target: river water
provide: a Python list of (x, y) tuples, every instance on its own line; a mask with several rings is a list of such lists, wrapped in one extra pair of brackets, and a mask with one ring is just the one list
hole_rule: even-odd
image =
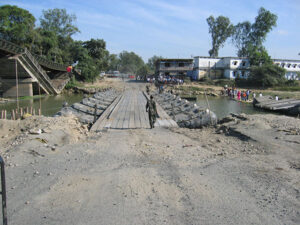
[[(69, 95), (65, 94), (63, 95), (51, 96), (47, 96), (40, 98), (36, 98), (28, 100), (20, 100), (19, 103), (20, 107), (24, 108), (28, 107), (32, 107), (36, 109), (36, 114), (38, 111), (41, 100), (42, 111), (42, 115), (48, 116), (52, 116), (56, 113), (61, 109), (64, 102), (68, 102), (69, 106), (76, 102), (80, 102), (83, 98), (83, 94), (75, 94)], [(231, 113), (243, 113), (247, 114), (264, 113), (264, 112), (253, 107), (252, 104), (235, 101), (231, 100), (227, 97), (216, 97), (208, 96), (208, 100), (211, 110), (216, 113), (219, 119), (223, 118)], [(17, 107), (16, 101), (0, 104), (0, 111), (6, 109), (9, 114), (12, 110), (18, 108)], [(197, 101), (193, 101), (200, 106), (207, 107), (207, 105), (204, 94), (197, 97)]]
[[(243, 113), (248, 114), (265, 113), (267, 113), (259, 109), (253, 107), (252, 104), (233, 100), (227, 97), (219, 97), (207, 96), (209, 105), (211, 110), (211, 111), (215, 112), (218, 118), (220, 119), (225, 117), (231, 113)], [(202, 106), (207, 108), (207, 103), (204, 95), (198, 95), (196, 101), (194, 101), (197, 105)]]
[[(74, 94), (70, 95), (64, 94), (63, 95), (51, 96), (45, 96), (41, 98), (37, 98), (25, 100), (19, 100), (19, 104), (20, 108), (22, 108), (31, 107), (35, 108), (35, 109), (37, 115), (40, 104), (41, 102), (42, 114), (43, 115), (48, 116), (52, 116), (56, 113), (61, 109), (64, 102), (67, 102), (69, 106), (76, 102), (80, 102), (83, 98), (83, 94)], [(14, 102), (9, 102), (1, 104), (0, 105), (0, 111), (5, 109), (10, 114), (11, 111), (17, 108), (17, 104), (16, 101), (12, 101)]]

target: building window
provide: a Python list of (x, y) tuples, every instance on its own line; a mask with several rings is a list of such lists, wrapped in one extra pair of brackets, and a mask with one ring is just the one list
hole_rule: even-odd
[(184, 67), (184, 62), (183, 64), (182, 62), (177, 65), (180, 67)]
[(233, 65), (237, 65), (238, 61), (233, 61)]
[(246, 76), (245, 75), (245, 71), (242, 71), (241, 74), (242, 77)]
[(297, 64), (295, 64), (294, 63), (293, 68), (296, 68), (297, 66)]
[(242, 66), (245, 66), (246, 64), (246, 62), (244, 60), (242, 63)]
[(287, 64), (287, 67), (290, 68), (291, 64)]
[(165, 63), (165, 67), (170, 67), (170, 63)]
[(282, 62), (281, 67), (285, 67), (285, 63), (283, 63)]

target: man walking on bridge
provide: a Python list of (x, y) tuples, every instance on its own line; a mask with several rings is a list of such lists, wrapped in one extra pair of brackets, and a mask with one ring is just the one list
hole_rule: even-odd
[(154, 124), (155, 124), (157, 113), (156, 104), (154, 100), (153, 101), (153, 97), (154, 96), (150, 95), (150, 100), (147, 101), (146, 108), (146, 112), (148, 112), (149, 117), (149, 121), (151, 129), (154, 128)]

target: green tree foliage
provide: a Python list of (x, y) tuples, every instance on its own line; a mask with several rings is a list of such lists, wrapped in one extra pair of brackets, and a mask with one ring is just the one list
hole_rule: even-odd
[(54, 8), (56, 9), (43, 10), (43, 14), (40, 19), (41, 29), (45, 32), (50, 32), (55, 34), (57, 40), (58, 45), (55, 49), (51, 49), (51, 53), (47, 52), (45, 54), (48, 59), (50, 58), (55, 61), (59, 63), (69, 63), (72, 61), (72, 57), (69, 53), (73, 40), (71, 36), (79, 31), (75, 24), (76, 16), (72, 14), (68, 14), (65, 9), (60, 9)]
[(158, 56), (154, 55), (153, 57), (149, 58), (147, 63), (148, 69), (150, 71), (147, 71), (151, 74), (154, 74), (155, 73), (156, 65), (156, 61), (163, 58), (162, 56)]
[(92, 58), (96, 64), (98, 69), (101, 71), (104, 71), (108, 69), (109, 57), (109, 53), (106, 49), (106, 44), (104, 40), (102, 39), (92, 39), (83, 43), (83, 47), (87, 49), (89, 54)]
[(128, 73), (137, 74), (137, 72), (144, 64), (144, 62), (142, 58), (133, 52), (130, 52), (124, 51), (119, 54), (120, 66), (120, 72), (124, 73)]
[(24, 9), (18, 8), (17, 6), (5, 5), (0, 7), (0, 38), (13, 42), (24, 47), (29, 47), (32, 41), (32, 36), (35, 24), (35, 19), (33, 15), (28, 11)]
[(249, 57), (251, 52), (253, 48), (259, 49), (263, 49), (263, 43), (266, 39), (268, 33), (276, 26), (277, 16), (264, 8), (259, 8), (258, 15), (255, 19), (255, 21), (252, 25), (248, 20), (242, 23), (238, 23), (234, 28), (234, 32), (232, 36), (233, 42), (239, 51), (237, 53), (239, 57)]
[(264, 87), (262, 88), (277, 86), (282, 84), (286, 81), (285, 76), (286, 70), (276, 65), (272, 64), (264, 64), (266, 65), (258, 66), (252, 66), (250, 72), (250, 74), (248, 79), (252, 85), (256, 86), (257, 87)]
[(65, 37), (69, 36), (69, 37), (78, 32), (79, 32), (79, 30), (75, 24), (74, 24), (76, 20), (76, 16), (72, 13), (71, 15), (67, 14), (66, 9), (62, 9), (54, 8), (56, 9), (43, 10), (43, 15), (40, 19), (41, 28), (44, 30), (48, 31), (52, 31), (56, 33), (59, 36)]
[(211, 16), (207, 18), (207, 22), (209, 26), (209, 33), (211, 34), (212, 40), (212, 48), (213, 49), (209, 50), (209, 55), (212, 57), (216, 57), (218, 56), (219, 48), (224, 46), (224, 44), (228, 37), (232, 35), (234, 28), (232, 24), (230, 22), (229, 18), (222, 16), (217, 17), (216, 19), (212, 16)]
[(144, 65), (138, 69), (137, 74), (142, 80), (146, 80), (147, 76), (148, 75), (150, 70), (149, 69), (149, 68), (146, 64)]
[(253, 66), (267, 65), (272, 64), (272, 60), (268, 53), (264, 47), (259, 47), (259, 48), (255, 46), (249, 45), (247, 49), (248, 55), (249, 55), (248, 57), (250, 61), (250, 65)]
[(118, 55), (114, 54), (110, 54), (108, 58), (108, 63), (109, 65), (108, 70), (113, 71), (114, 71), (118, 70), (120, 63), (120, 59), (119, 61)]

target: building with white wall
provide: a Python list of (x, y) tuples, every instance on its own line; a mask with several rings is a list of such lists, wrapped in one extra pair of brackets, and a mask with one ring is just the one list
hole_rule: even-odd
[[(210, 76), (213, 70), (217, 70), (222, 71), (224, 78), (233, 79), (238, 77), (243, 78), (247, 78), (249, 74), (250, 70), (250, 63), (247, 58), (237, 57), (215, 57), (215, 58), (200, 56), (194, 57), (193, 75), (193, 79), (198, 80), (204, 77), (205, 75)], [(287, 79), (300, 80), (300, 78), (296, 72), (300, 72), (300, 60), (293, 60), (273, 59), (273, 63), (287, 70), (286, 76)]]

